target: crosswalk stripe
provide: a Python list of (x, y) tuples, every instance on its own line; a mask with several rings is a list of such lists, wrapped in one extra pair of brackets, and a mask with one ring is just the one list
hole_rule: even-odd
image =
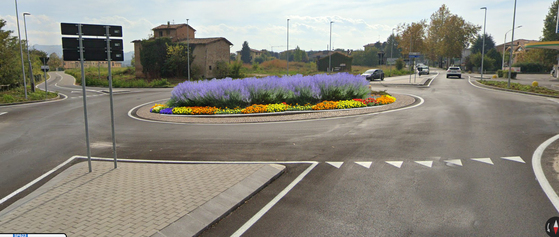
[(402, 168), (401, 167), (403, 163), (403, 161), (385, 161), (385, 162), (398, 168)]
[(372, 162), (355, 162), (355, 163), (368, 169), (369, 169), (372, 164)]
[(459, 159), (452, 159), (450, 160), (445, 160), (445, 162), (459, 166), (463, 166), (461, 160)]
[(509, 157), (500, 157), (503, 159), (517, 162), (521, 163), (525, 163), (525, 161), (519, 156), (513, 156)]
[(415, 161), (415, 163), (431, 168), (433, 163), (433, 161)]
[(489, 158), (470, 158), (473, 160), (480, 162), (489, 164), (493, 165), (493, 163), (491, 159)]
[(343, 164), (345, 162), (325, 162), (339, 169)]

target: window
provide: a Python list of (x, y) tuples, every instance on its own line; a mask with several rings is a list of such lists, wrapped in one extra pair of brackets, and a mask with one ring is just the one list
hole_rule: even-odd
[(159, 31), (159, 35), (160, 37), (163, 36), (163, 31)]
[(210, 64), (209, 69), (210, 70), (212, 70), (212, 66)]

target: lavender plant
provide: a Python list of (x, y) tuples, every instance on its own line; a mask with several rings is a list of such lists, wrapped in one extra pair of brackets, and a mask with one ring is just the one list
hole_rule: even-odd
[(353, 75), (348, 73), (340, 73), (331, 75), (321, 74), (309, 76), (304, 76), (300, 75), (279, 77), (273, 76), (262, 78), (247, 78), (234, 80), (230, 78), (191, 82), (189, 81), (181, 83), (173, 89), (171, 98), (168, 102), (169, 107), (184, 106), (212, 106), (226, 108), (245, 107), (254, 104), (272, 104), (286, 102), (290, 104), (305, 104), (314, 103), (325, 100), (348, 100), (356, 98), (365, 98), (369, 92), (368, 87), (368, 82), (360, 76)]

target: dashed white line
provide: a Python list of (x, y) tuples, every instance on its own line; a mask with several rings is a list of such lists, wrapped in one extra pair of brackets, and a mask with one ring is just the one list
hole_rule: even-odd
[(463, 166), (463, 165), (460, 159), (452, 159), (450, 160), (445, 160), (445, 162), (459, 166)]
[(472, 160), (477, 161), (484, 163), (486, 163), (492, 165), (494, 164), (490, 158), (472, 158)]
[(326, 162), (326, 163), (331, 165), (339, 169), (343, 164), (345, 162)]
[(415, 163), (431, 168), (433, 164), (433, 161), (415, 161)]
[(372, 163), (373, 162), (355, 162), (355, 163), (368, 169), (371, 167)]
[(519, 156), (513, 156), (509, 157), (500, 157), (503, 159), (517, 162), (521, 163), (525, 163), (525, 161)]
[(9, 113), (7, 112), (0, 112), (0, 115), (3, 115)]
[(398, 168), (402, 168), (401, 167), (403, 163), (403, 161), (385, 161), (385, 162)]

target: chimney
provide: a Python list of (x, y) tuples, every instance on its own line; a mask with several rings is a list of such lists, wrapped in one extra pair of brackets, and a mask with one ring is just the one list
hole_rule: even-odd
[(168, 21), (167, 24), (168, 27), (170, 27), (170, 21)]

